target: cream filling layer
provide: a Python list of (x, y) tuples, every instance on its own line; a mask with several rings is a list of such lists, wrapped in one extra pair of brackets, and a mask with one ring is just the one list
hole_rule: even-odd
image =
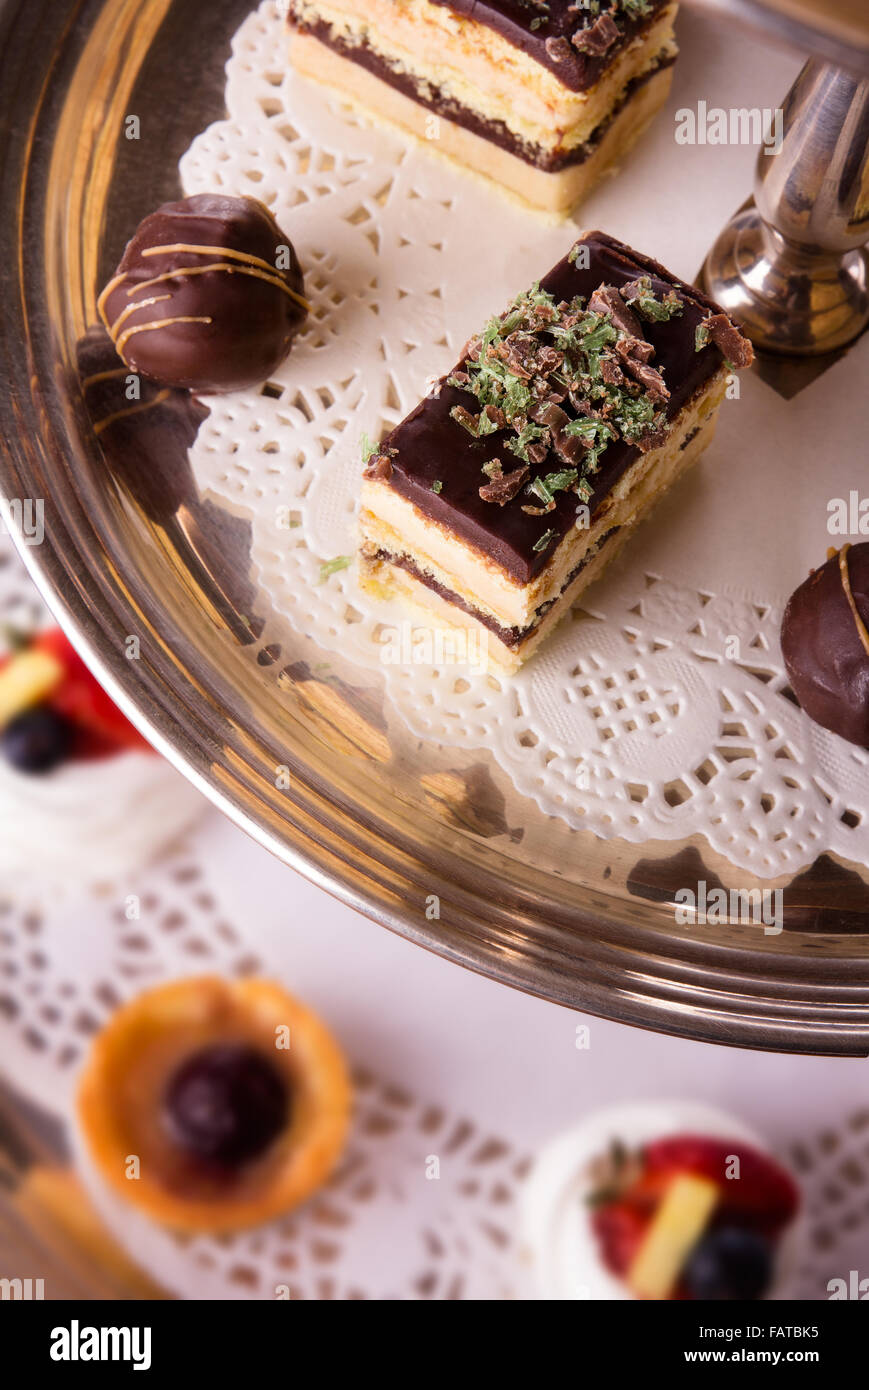
[(487, 27), (422, 0), (331, 0), (324, 3), (293, 0), (289, 13), (302, 24), (326, 23), (333, 40), (355, 47), (366, 44), (394, 68), (465, 107), (486, 121), (501, 123), (521, 141), (549, 152), (572, 149), (585, 142), (618, 104), (629, 81), (654, 67), (663, 56), (674, 57), (678, 51), (672, 34), (677, 4), (667, 6), (649, 28), (617, 52), (594, 86), (579, 94), (569, 90), (548, 70)]
[(480, 135), (449, 120), (439, 119), (437, 140), (427, 138), (429, 110), (312, 36), (300, 33), (294, 37), (291, 54), (296, 71), (335, 90), (342, 99), (355, 101), (373, 121), (395, 126), (424, 143), (426, 153), (455, 162), (468, 173), (493, 182), (525, 205), (551, 218), (561, 218), (573, 208), (605, 173), (614, 171), (668, 97), (674, 67), (659, 68), (629, 99), (605, 128), (602, 137), (592, 145), (589, 157), (553, 172), (537, 166)]
[[(391, 554), (408, 556), (420, 571), (505, 627), (527, 627), (540, 607), (559, 596), (569, 575), (609, 529), (629, 524), (652, 503), (688, 435), (701, 428), (720, 406), (726, 388), (727, 368), (723, 365), (675, 418), (666, 442), (635, 460), (604, 498), (586, 526), (574, 526), (558, 546), (546, 568), (528, 584), (522, 584), (489, 557), (438, 522), (424, 516), (418, 508), (382, 480), (364, 479), (361, 489), (359, 527), (362, 553), (384, 550)], [(545, 529), (545, 518), (541, 518), (541, 530)]]
[(44, 899), (66, 895), (88, 885), (123, 881), (163, 849), (172, 845), (205, 809), (207, 802), (166, 760), (149, 752), (134, 750), (91, 761), (70, 761), (43, 777), (24, 774), (0, 762), (0, 816), (5, 831), (0, 840), (0, 881), (33, 882), (33, 895)]

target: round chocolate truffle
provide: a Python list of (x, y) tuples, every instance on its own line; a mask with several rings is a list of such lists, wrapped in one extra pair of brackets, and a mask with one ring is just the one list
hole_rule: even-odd
[(165, 385), (207, 392), (225, 392), (265, 380), (283, 360), (307, 313), (302, 273), (294, 249), (267, 208), (255, 199), (205, 194), (166, 204), (144, 219), (126, 248), (115, 275), (100, 295), (97, 306), (119, 355), (132, 370)]
[(782, 651), (791, 686), (803, 710), (814, 721), (854, 744), (869, 748), (869, 562), (869, 542), (844, 547), (811, 574), (792, 595), (785, 610), (781, 635)]

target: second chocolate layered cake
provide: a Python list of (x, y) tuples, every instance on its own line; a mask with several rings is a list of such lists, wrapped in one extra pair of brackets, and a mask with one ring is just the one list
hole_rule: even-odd
[(527, 658), (616, 553), (662, 494), (699, 456), (711, 440), (730, 369), (751, 363), (751, 346), (717, 305), (652, 260), (598, 231), (586, 234), (563, 260), (467, 345), (458, 364), (378, 447), (367, 460), (360, 512), (363, 584), (378, 595), (404, 595), (435, 624), (470, 628), (486, 645), (492, 665), (512, 671)]
[(290, 53), (296, 69), (337, 89), (372, 112), (427, 141), (431, 148), (490, 178), (540, 210), (565, 214), (623, 157), (667, 97), (676, 53), (672, 28), (677, 6), (667, 0), (590, 0), (586, 5), (554, 0), (289, 0), (289, 18), (296, 31)]

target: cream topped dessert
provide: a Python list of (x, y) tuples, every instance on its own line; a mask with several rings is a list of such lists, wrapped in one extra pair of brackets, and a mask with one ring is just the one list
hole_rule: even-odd
[(428, 621), (470, 632), (497, 669), (514, 670), (529, 657), (621, 548), (654, 504), (709, 445), (731, 369), (752, 362), (751, 346), (717, 305), (656, 262), (600, 232), (589, 232), (550, 272), (466, 345), (459, 363), (368, 456), (360, 504), (361, 581), (376, 597), (402, 596), (425, 613)]
[(565, 214), (582, 199), (595, 182), (625, 155), (667, 97), (677, 50), (672, 31), (677, 6), (664, 0), (589, 0), (587, 6), (558, 0), (348, 0), (289, 0), (289, 19), (295, 30), (290, 56), (298, 71), (336, 88), (378, 116), (425, 140), (430, 147), (497, 183), (544, 212)]
[(13, 633), (16, 648), (0, 658), (0, 810), (4, 831), (0, 847), (0, 878), (38, 885), (37, 897), (54, 898), (80, 889), (112, 882), (140, 868), (164, 848), (169, 848), (203, 811), (203, 798), (163, 759), (159, 757), (111, 701), (59, 629), (53, 628), (28, 637)]
[(617, 1106), (595, 1113), (542, 1149), (527, 1179), (522, 1204), (523, 1244), (541, 1297), (554, 1300), (753, 1301), (783, 1297), (804, 1237), (800, 1192), (790, 1173), (769, 1152), (762, 1139), (737, 1118), (709, 1106), (683, 1101), (658, 1101)]

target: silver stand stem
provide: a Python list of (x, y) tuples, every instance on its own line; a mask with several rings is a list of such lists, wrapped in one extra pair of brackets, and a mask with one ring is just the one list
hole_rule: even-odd
[(781, 146), (772, 154), (758, 154), (753, 200), (730, 220), (707, 257), (703, 277), (708, 292), (739, 320), (757, 347), (782, 354), (815, 355), (833, 350), (852, 340), (869, 323), (869, 262), (864, 248), (869, 236), (869, 80), (862, 80), (826, 63), (810, 59), (784, 100)]

